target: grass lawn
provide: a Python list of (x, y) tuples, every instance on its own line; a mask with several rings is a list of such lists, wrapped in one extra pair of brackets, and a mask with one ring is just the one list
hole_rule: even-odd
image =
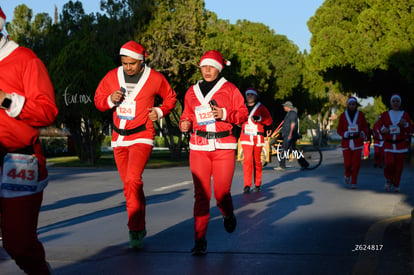
[[(85, 167), (108, 168), (116, 168), (114, 157), (112, 152), (103, 152), (100, 159), (99, 159), (96, 164), (90, 164), (80, 161), (77, 156), (67, 156), (55, 157), (47, 158), (47, 164), (56, 167)], [(167, 150), (153, 150), (150, 158), (147, 164), (146, 168), (156, 168), (168, 166), (181, 166), (188, 165), (188, 153), (182, 151), (181, 159), (177, 160), (171, 158), (171, 153)]]

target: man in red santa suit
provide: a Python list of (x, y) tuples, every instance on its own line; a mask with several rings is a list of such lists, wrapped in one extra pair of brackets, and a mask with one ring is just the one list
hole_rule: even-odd
[(248, 88), (245, 93), (246, 99), (246, 106), (249, 112), (248, 121), (242, 124), (242, 131), (240, 135), (240, 141), (243, 151), (243, 157), (244, 186), (243, 191), (245, 193), (249, 193), (252, 186), (252, 175), (254, 175), (254, 191), (259, 192), (261, 188), (262, 173), (261, 154), (262, 149), (265, 144), (264, 139), (264, 125), (268, 126), (272, 124), (273, 121), (269, 112), (266, 107), (257, 100), (258, 94), (254, 88)]
[(351, 184), (351, 188), (356, 188), (358, 175), (361, 163), (361, 155), (364, 144), (364, 141), (368, 132), (368, 125), (363, 112), (357, 109), (358, 103), (356, 97), (349, 97), (347, 101), (347, 108), (340, 116), (337, 128), (337, 132), (342, 138), (341, 146), (343, 151), (345, 174), (344, 180), (345, 184)]
[[(203, 79), (189, 88), (185, 96), (184, 110), (181, 117), (180, 127), (183, 132), (193, 131), (190, 140), (190, 167), (194, 183), (195, 199), (194, 209), (195, 245), (192, 251), (192, 255), (205, 255), (207, 246), (206, 236), (209, 219), (210, 202), (212, 190), (211, 183), (213, 177), (213, 189), (217, 205), (223, 216), (224, 227), (228, 233), (232, 233), (236, 227), (236, 218), (233, 211), (233, 204), (230, 190), (235, 167), (235, 151), (237, 147), (237, 140), (232, 133), (233, 124), (241, 124), (247, 120), (248, 112), (242, 95), (236, 86), (220, 76), (224, 64), (222, 54), (215, 50), (206, 52), (202, 57), (199, 64)], [(226, 65), (230, 65), (227, 60)]]
[(407, 112), (403, 111), (401, 108), (401, 97), (397, 94), (393, 94), (390, 99), (391, 109), (383, 113), (382, 114), (377, 123), (384, 138), (384, 155), (385, 159), (384, 175), (386, 179), (385, 189), (389, 190), (393, 185), (395, 193), (400, 191), (400, 182), (403, 169), (405, 153), (408, 152), (409, 146), (409, 139), (411, 138), (412, 128), (412, 122), (410, 117)]
[[(44, 248), (37, 236), (38, 217), (43, 197), (43, 191), (48, 183), (48, 175), (46, 163), (39, 140), (39, 127), (44, 127), (52, 124), (58, 113), (55, 101), (55, 96), (52, 84), (47, 71), (43, 63), (30, 49), (22, 47), (10, 40), (4, 34), (0, 34), (0, 163), (2, 167), (0, 175), (0, 206), (3, 247), (20, 268), (27, 274), (50, 274), (49, 266), (46, 261)], [(2, 32), (6, 17), (0, 7), (0, 29)]]
[(374, 125), (373, 130), (374, 150), (374, 167), (377, 167), (382, 168), (384, 159), (384, 152), (383, 145), (384, 141), (383, 136), (381, 132), (381, 129), (378, 122), (380, 120), (381, 116), (381, 115), (378, 116), (378, 120)]
[[(103, 111), (110, 110), (113, 114), (113, 131), (111, 145), (113, 147), (116, 164), (122, 180), (128, 216), (128, 224), (130, 239), (130, 247), (134, 249), (141, 249), (143, 245), (143, 239), (146, 235), (145, 218), (145, 211), (146, 205), (142, 177), (143, 170), (150, 156), (154, 142), (155, 132), (153, 122), (163, 117), (172, 111), (176, 103), (176, 94), (162, 74), (152, 69), (145, 64), (146, 51), (141, 45), (133, 41), (129, 41), (121, 47), (120, 52), (122, 66), (109, 71), (101, 81), (96, 91), (95, 98), (95, 104), (98, 110)], [(154, 107), (154, 100), (157, 95), (163, 99), (162, 107)]]

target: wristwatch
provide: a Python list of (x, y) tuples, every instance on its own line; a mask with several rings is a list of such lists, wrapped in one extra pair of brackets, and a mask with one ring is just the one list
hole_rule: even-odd
[(11, 95), (10, 94), (6, 94), (5, 99), (4, 97), (2, 104), (1, 102), (0, 108), (4, 109), (8, 109), (10, 106), (12, 102), (11, 97)]

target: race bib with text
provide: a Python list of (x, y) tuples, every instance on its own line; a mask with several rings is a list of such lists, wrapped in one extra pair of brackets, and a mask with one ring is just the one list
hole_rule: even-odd
[(215, 123), (215, 119), (213, 115), (210, 105), (205, 104), (207, 105), (203, 105), (197, 106), (195, 109), (195, 113), (198, 126), (199, 125), (206, 125), (210, 124)]
[(136, 106), (135, 101), (133, 102), (124, 102), (119, 106), (117, 108), (117, 115), (119, 119), (132, 120), (135, 118), (136, 110)]
[(34, 192), (37, 190), (38, 180), (38, 161), (36, 156), (32, 155), (18, 154), (12, 153), (8, 153), (4, 158), (1, 188), (4, 189), (16, 191), (29, 191)]

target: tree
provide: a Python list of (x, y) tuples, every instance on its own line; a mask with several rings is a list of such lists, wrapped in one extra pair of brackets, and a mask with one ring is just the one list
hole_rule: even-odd
[[(168, 144), (172, 153), (172, 158), (179, 158), (181, 153), (183, 139), (180, 131), (178, 127), (179, 119), (182, 109), (185, 92), (194, 82), (194, 76), (198, 71), (198, 60), (202, 53), (201, 42), (205, 36), (205, 28), (207, 16), (204, 9), (204, 1), (198, 0), (177, 0), (175, 1), (161, 1), (157, 2), (147, 29), (144, 33), (138, 33), (136, 40), (142, 42), (148, 53), (147, 59), (150, 67), (154, 68), (164, 74), (176, 92), (179, 103), (172, 113), (165, 118), (169, 140)], [(174, 142), (174, 136), (180, 136), (177, 146)]]
[(59, 54), (50, 65), (51, 77), (57, 92), (56, 97), (60, 112), (58, 119), (69, 128), (75, 144), (75, 148), (80, 160), (94, 164), (100, 155), (101, 144), (106, 133), (102, 131), (109, 127), (104, 123), (110, 121), (107, 119), (108, 114), (103, 114), (96, 109), (94, 103), (94, 93), (99, 82), (99, 77), (103, 77), (108, 70), (114, 66), (111, 60), (106, 54), (99, 50), (99, 47), (93, 39), (84, 39), (82, 40), (74, 39), (61, 50)]
[(52, 25), (52, 20), (50, 16), (46, 13), (36, 14), (33, 20), (33, 14), (32, 9), (29, 8), (24, 4), (17, 6), (14, 11), (13, 18), (11, 22), (7, 24), (8, 33), (12, 39), (18, 43), (19, 45), (27, 47), (32, 49), (38, 56), (43, 57), (45, 50), (45, 38), (49, 32)]
[(307, 23), (312, 34), (310, 59), (317, 71), (323, 74), (325, 80), (331, 80), (340, 83), (344, 92), (356, 93), (359, 97), (376, 96), (382, 95), (384, 100), (388, 101), (390, 95), (395, 92), (399, 92), (405, 100), (409, 100), (409, 104), (414, 103), (414, 99), (409, 96), (409, 91), (414, 88), (414, 63), (413, 59), (414, 37), (414, 28), (412, 24), (412, 19), (414, 7), (414, 2), (410, 0), (392, 0), (388, 1), (378, 0), (367, 0), (363, 1), (355, 0), (346, 1), (328, 0), (317, 10), (315, 15)]

